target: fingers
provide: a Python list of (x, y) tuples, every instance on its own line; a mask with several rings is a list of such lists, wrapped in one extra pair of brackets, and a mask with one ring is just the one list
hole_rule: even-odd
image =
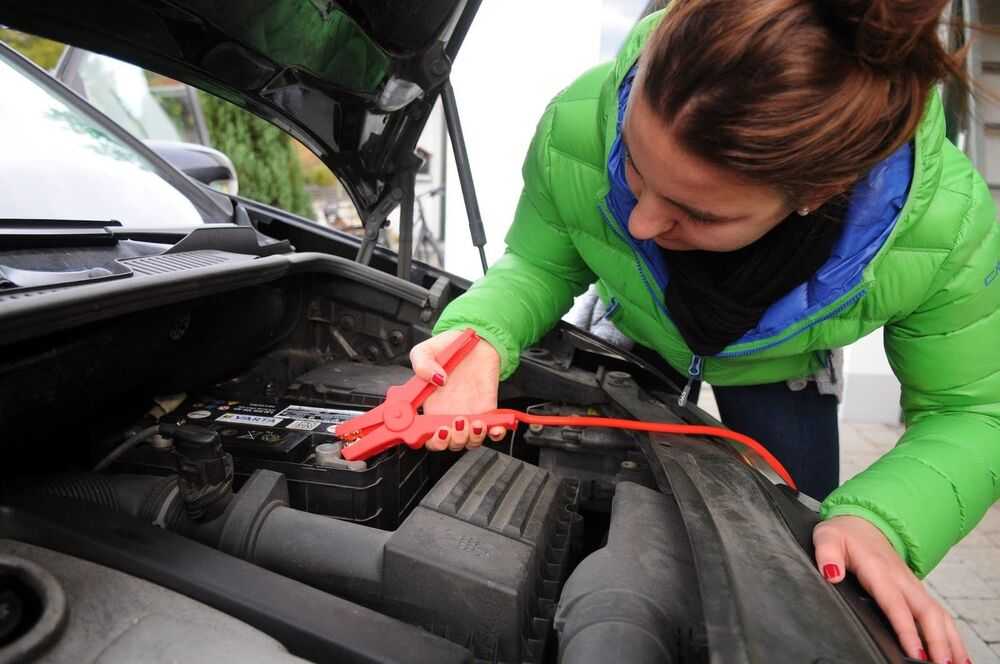
[(861, 583), (876, 601), (890, 622), (900, 641), (902, 648), (908, 657), (919, 659), (924, 655), (923, 646), (912, 613), (905, 597), (889, 574), (881, 573), (874, 569), (877, 565), (877, 557), (863, 550), (855, 551), (853, 556), (849, 556), (848, 541), (841, 530), (824, 522), (814, 529), (813, 538), (816, 552), (815, 557), (818, 568), (829, 583), (840, 583), (845, 578), (849, 563)]
[(944, 608), (930, 596), (923, 584), (914, 577), (907, 579), (903, 592), (913, 616), (917, 623), (931, 661), (943, 664), (950, 662), (957, 664), (965, 663), (968, 657), (952, 618)]
[(447, 378), (447, 374), (444, 369), (436, 360), (436, 355), (446, 348), (461, 332), (450, 331), (436, 336), (413, 347), (410, 352), (410, 360), (413, 371), (419, 378), (434, 383), (440, 387), (444, 385)]
[(937, 664), (967, 664), (969, 658), (951, 615), (929, 593), (877, 528), (867, 521), (856, 517), (838, 516), (824, 522), (813, 529), (817, 564), (828, 580), (835, 583), (842, 580), (847, 570), (851, 570), (888, 618), (907, 657)]
[(431, 451), (441, 451), (448, 449), (450, 440), (450, 430), (445, 427), (441, 427), (425, 442), (425, 448)]
[(486, 436), (486, 428), (482, 420), (472, 420), (469, 438), (467, 446), (468, 449), (472, 449), (481, 446)]
[(904, 595), (897, 587), (894, 581), (886, 577), (873, 579), (869, 584), (862, 583), (882, 610), (891, 625), (907, 657), (923, 660), (927, 658), (927, 653), (920, 639), (920, 634), (917, 630), (917, 624)]
[(440, 387), (444, 386), (446, 381), (447, 376), (445, 371), (436, 360), (434, 354), (427, 349), (417, 345), (411, 352), (410, 358), (412, 367), (416, 376), (423, 380), (431, 382)]
[(499, 442), (505, 438), (507, 431), (505, 427), (493, 427), (487, 430), (482, 420), (475, 420), (470, 423), (467, 417), (458, 417), (453, 420), (451, 427), (440, 427), (435, 432), (425, 443), (425, 448), (431, 451), (439, 451), (448, 450), (456, 452), (465, 449), (472, 449), (482, 445), (486, 437), (495, 442)]
[(944, 663), (951, 661), (949, 644), (943, 609), (932, 600), (918, 583), (915, 588), (907, 584), (902, 593), (907, 604), (907, 608), (915, 622), (919, 625), (919, 633), (922, 634), (926, 652), (929, 653), (931, 661)]
[(821, 523), (814, 531), (813, 537), (815, 549), (815, 556), (817, 567), (828, 582), (839, 583), (845, 578), (847, 567), (845, 539), (834, 529), (824, 528)]
[(946, 614), (946, 630), (954, 664), (970, 664), (969, 654), (965, 648), (956, 626), (954, 620), (950, 614)]
[(465, 448), (469, 440), (469, 436), (470, 432), (467, 419), (463, 417), (458, 417), (453, 421), (448, 449), (452, 451), (461, 451)]

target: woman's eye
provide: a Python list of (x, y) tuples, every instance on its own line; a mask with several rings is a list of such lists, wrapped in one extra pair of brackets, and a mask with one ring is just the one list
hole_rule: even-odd
[(624, 158), (626, 166), (634, 172), (637, 176), (639, 175), (638, 171), (635, 166), (633, 161), (629, 150), (625, 148), (624, 153)]

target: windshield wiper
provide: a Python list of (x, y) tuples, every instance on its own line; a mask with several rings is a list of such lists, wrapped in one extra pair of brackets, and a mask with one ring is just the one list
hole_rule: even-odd
[(0, 250), (47, 247), (88, 246), (112, 246), (118, 241), (111, 229), (123, 226), (118, 220), (33, 219), (0, 219)]
[(45, 271), (22, 269), (0, 264), (0, 290), (30, 289), (99, 281), (128, 277), (133, 273), (126, 267), (118, 263), (110, 263), (105, 266), (74, 271)]

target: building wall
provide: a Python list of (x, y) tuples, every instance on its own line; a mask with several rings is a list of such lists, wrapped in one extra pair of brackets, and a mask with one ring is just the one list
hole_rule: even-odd
[(844, 399), (840, 410), (841, 419), (859, 422), (877, 422), (889, 424), (899, 424), (901, 415), (900, 400), (901, 386), (892, 371), (884, 351), (883, 342), (883, 331), (880, 329), (845, 349), (845, 361), (844, 372), (846, 379)]
[[(504, 253), (503, 237), (510, 226), (521, 189), (521, 165), (538, 121), (550, 99), (587, 68), (599, 62), (602, 0), (506, 0), (483, 3), (455, 63), (452, 80), (467, 142), (471, 165), (488, 240), (487, 255), (491, 263)], [(449, 157), (448, 190), (446, 205), (446, 269), (473, 279), (482, 274), (479, 257), (472, 246), (465, 209), (453, 158)]]

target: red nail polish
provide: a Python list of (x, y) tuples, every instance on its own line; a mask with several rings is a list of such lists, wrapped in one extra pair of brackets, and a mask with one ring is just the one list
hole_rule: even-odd
[(918, 653), (918, 658), (922, 660), (928, 660), (929, 658), (926, 651), (922, 648), (921, 648)]
[(474, 435), (481, 435), (483, 431), (483, 427), (479, 426), (475, 427), (474, 426), (472, 431), (473, 431)]
[(438, 435), (439, 439), (443, 440), (447, 439), (449, 434), (447, 430), (439, 430)]
[(831, 581), (839, 577), (840, 575), (840, 570), (838, 565), (834, 564), (828, 564), (824, 566), (822, 571), (825, 579)]
[(434, 382), (439, 387), (444, 385), (444, 376), (439, 373), (435, 373), (432, 378), (432, 382)]
[(456, 420), (454, 424), (454, 427), (456, 431), (460, 432), (464, 430), (465, 425), (465, 421), (463, 420)]

